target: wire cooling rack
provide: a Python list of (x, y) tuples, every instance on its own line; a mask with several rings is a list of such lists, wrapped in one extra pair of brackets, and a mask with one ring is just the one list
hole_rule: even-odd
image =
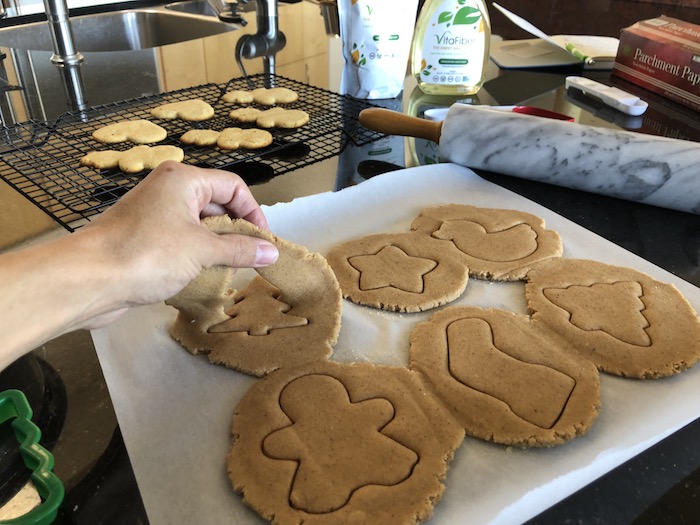
[[(147, 174), (126, 174), (116, 169), (98, 170), (80, 165), (80, 159), (89, 152), (106, 149), (127, 150), (134, 144), (101, 144), (90, 137), (95, 129), (124, 120), (149, 119), (168, 130), (168, 137), (158, 144), (176, 145), (185, 151), (185, 163), (206, 167), (235, 171), (251, 185), (337, 155), (349, 144), (360, 146), (381, 138), (381, 134), (366, 129), (358, 123), (359, 112), (372, 104), (278, 76), (255, 75), (247, 78), (236, 78), (224, 84), (211, 84), (93, 107), (85, 111), (65, 113), (52, 123), (31, 121), (0, 129), (0, 177), (71, 232), (82, 219), (87, 219), (111, 205)], [(222, 94), (235, 89), (270, 86), (291, 88), (299, 94), (298, 100), (283, 107), (304, 110), (311, 116), (309, 122), (301, 128), (289, 130), (272, 129), (273, 144), (261, 150), (223, 150), (213, 147), (199, 147), (180, 144), (179, 137), (186, 131), (196, 128), (222, 130), (228, 127), (250, 127), (227, 117), (229, 112), (240, 105), (223, 101)], [(150, 110), (161, 104), (186, 100), (194, 98), (203, 99), (215, 108), (215, 117), (203, 122), (156, 119), (150, 115)]]

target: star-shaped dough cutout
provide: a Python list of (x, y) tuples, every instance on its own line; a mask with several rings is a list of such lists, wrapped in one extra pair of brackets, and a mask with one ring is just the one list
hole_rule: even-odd
[(397, 246), (384, 246), (377, 254), (355, 256), (348, 258), (348, 262), (360, 273), (360, 290), (367, 290), (390, 287), (413, 293), (422, 293), (424, 289), (424, 283), (423, 276), (438, 266), (436, 262), (430, 259), (411, 256)]
[(290, 490), (290, 504), (295, 508), (312, 513), (325, 513), (334, 511), (345, 506), (355, 491), (367, 485), (393, 486), (409, 478), (419, 458), (415, 452), (381, 432), (394, 419), (395, 411), (391, 402), (383, 398), (374, 398), (353, 403), (345, 386), (336, 377), (320, 374), (301, 376), (288, 384), (280, 394), (280, 406), (292, 423), (290, 426), (274, 431), (262, 441), (263, 453), (274, 459), (297, 461), (297, 467)]

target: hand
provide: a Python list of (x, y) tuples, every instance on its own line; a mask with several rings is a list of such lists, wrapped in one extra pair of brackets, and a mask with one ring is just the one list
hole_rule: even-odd
[(104, 251), (113, 256), (126, 277), (120, 283), (125, 305), (153, 303), (167, 299), (179, 291), (205, 268), (215, 265), (225, 265), (235, 267), (259, 267), (275, 262), (278, 251), (273, 244), (257, 238), (240, 235), (215, 235), (200, 225), (200, 218), (204, 216), (227, 214), (233, 217), (245, 219), (264, 229), (269, 229), (265, 216), (242, 179), (234, 174), (217, 170), (207, 170), (173, 162), (167, 162), (162, 164), (117, 203), (86, 227), (76, 233), (90, 235), (97, 229), (99, 237), (104, 240)]
[(239, 235), (216, 235), (200, 225), (200, 217), (226, 213), (234, 217), (243, 218), (263, 228), (268, 228), (264, 214), (241, 178), (234, 174), (217, 170), (207, 170), (174, 162), (165, 162), (104, 213), (72, 234), (22, 250), (3, 254), (0, 260), (0, 369), (27, 351), (53, 337), (78, 328), (94, 328), (112, 320), (131, 306), (158, 302), (167, 299), (182, 289), (204, 268), (215, 265), (254, 267), (270, 264), (277, 259), (277, 250), (271, 243), (257, 238)]

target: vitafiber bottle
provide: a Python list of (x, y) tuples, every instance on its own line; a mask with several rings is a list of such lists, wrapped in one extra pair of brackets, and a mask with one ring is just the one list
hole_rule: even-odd
[(476, 93), (484, 83), (489, 54), (489, 47), (491, 34), (489, 17), (485, 2), (481, 0), (426, 0), (417, 21), (411, 52), (411, 70), (421, 90), (427, 94), (452, 95), (467, 95)]

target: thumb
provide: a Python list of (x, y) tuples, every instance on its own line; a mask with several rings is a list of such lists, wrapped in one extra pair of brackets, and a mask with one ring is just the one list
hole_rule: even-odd
[(238, 268), (251, 268), (267, 266), (273, 263), (278, 259), (279, 253), (277, 248), (273, 243), (256, 237), (239, 234), (220, 234), (213, 236), (215, 241), (212, 246), (211, 257), (208, 266), (217, 265), (223, 265)]

